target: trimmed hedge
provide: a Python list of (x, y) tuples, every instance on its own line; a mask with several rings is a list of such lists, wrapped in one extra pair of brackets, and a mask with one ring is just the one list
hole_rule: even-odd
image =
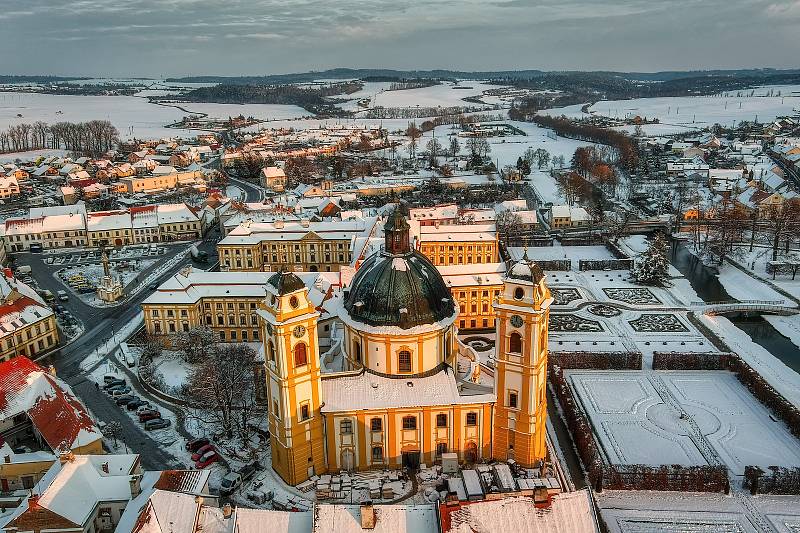
[(587, 369), (610, 370), (640, 370), (642, 367), (642, 352), (550, 352), (548, 356), (548, 360), (551, 365), (557, 366), (563, 369)]

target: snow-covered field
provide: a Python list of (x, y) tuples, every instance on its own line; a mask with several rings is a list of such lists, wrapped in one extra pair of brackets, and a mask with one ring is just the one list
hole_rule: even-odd
[(748, 392), (732, 373), (691, 371), (682, 372), (620, 371), (567, 371), (568, 380), (592, 423), (607, 461), (618, 464), (667, 464), (700, 465), (709, 463), (698, 437), (692, 435), (688, 421), (681, 418), (678, 410), (672, 406), (679, 403), (700, 429), (706, 442), (712, 446), (724, 464), (737, 474), (742, 474), (746, 465), (758, 465), (765, 469), (771, 465), (800, 466), (800, 443), (783, 424), (772, 419), (769, 411)]
[[(140, 138), (193, 137), (198, 131), (164, 127), (179, 120), (188, 113), (174, 107), (149, 103), (147, 99), (134, 96), (80, 96), (9, 92), (0, 92), (0, 131), (11, 125), (41, 121), (52, 123), (65, 121), (76, 122), (95, 120), (109, 120), (117, 127), (122, 138), (136, 137)], [(225, 118), (242, 114), (264, 120), (289, 119), (308, 116), (308, 112), (296, 106), (256, 104), (245, 105), (193, 103), (180, 105), (193, 113), (206, 113), (213, 118)]]
[[(589, 112), (617, 118), (632, 117), (638, 115), (649, 119), (658, 118), (661, 123), (689, 127), (706, 127), (718, 123), (726, 126), (730, 126), (741, 121), (752, 121), (757, 118), (760, 122), (768, 122), (781, 115), (792, 114), (792, 109), (800, 107), (800, 85), (762, 87), (754, 90), (754, 96), (750, 97), (750, 91), (745, 90), (740, 92), (743, 96), (737, 96), (737, 90), (714, 96), (691, 97), (669, 97), (611, 101), (601, 101), (591, 107)], [(770, 90), (774, 95), (780, 91), (781, 96), (766, 96)]]
[(410, 89), (378, 92), (373, 100), (373, 106), (379, 106), (389, 108), (422, 107), (452, 107), (456, 106), (481, 107), (478, 103), (464, 102), (463, 98), (482, 95), (485, 90), (501, 87), (500, 86), (477, 81), (470, 81), (464, 80), (455, 83), (447, 82), (432, 86), (415, 89)]

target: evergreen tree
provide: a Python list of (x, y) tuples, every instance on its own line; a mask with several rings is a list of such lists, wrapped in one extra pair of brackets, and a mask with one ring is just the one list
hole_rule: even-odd
[(667, 256), (668, 244), (666, 239), (661, 233), (657, 233), (646, 250), (636, 259), (632, 274), (634, 281), (647, 285), (663, 286), (669, 284), (669, 262)]

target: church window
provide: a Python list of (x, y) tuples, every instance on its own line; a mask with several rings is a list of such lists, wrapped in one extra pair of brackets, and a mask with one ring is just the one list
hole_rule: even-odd
[(294, 350), (294, 355), (295, 367), (299, 367), (304, 366), (308, 363), (307, 353), (307, 349), (306, 344), (301, 342), (295, 345)]
[(343, 434), (347, 434), (349, 435), (353, 433), (353, 425), (352, 420), (346, 419), (347, 420), (342, 420), (340, 423), (340, 433)]
[(382, 431), (382, 419), (377, 417), (375, 417), (371, 419), (371, 431), (375, 432), (379, 432)]
[(401, 350), (398, 357), (399, 365), (399, 371), (401, 372), (410, 373), (412, 370), (411, 355), (410, 351), (406, 350)]
[(443, 414), (437, 414), (436, 417), (436, 427), (439, 428), (443, 428), (447, 427), (447, 414), (441, 413)]
[(468, 412), (466, 415), (466, 425), (469, 426), (476, 426), (477, 424), (477, 413), (475, 412)]
[(270, 340), (267, 345), (267, 349), (269, 358), (269, 361), (274, 362), (275, 362), (275, 351), (273, 342)]
[(514, 292), (514, 298), (518, 300), (524, 299), (523, 298), (525, 294), (524, 291), (521, 287), (517, 287)]
[(522, 337), (517, 332), (513, 332), (510, 336), (509, 341), (509, 352), (513, 353), (517, 353), (522, 354)]
[(404, 430), (417, 430), (417, 421), (416, 417), (412, 416), (407, 416), (402, 419), (402, 426)]
[(308, 403), (305, 403), (301, 405), (300, 412), (300, 419), (301, 421), (305, 421), (310, 419), (310, 409)]
[(298, 300), (296, 296), (291, 296), (293, 297), (290, 297), (289, 303), (292, 308), (297, 308), (299, 304)]

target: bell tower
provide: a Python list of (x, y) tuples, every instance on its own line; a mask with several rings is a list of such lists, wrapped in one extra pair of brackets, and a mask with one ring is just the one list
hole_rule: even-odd
[(321, 400), (320, 364), (318, 349), (317, 324), (319, 313), (308, 298), (308, 289), (300, 278), (289, 272), (279, 272), (270, 277), (266, 285), (266, 297), (262, 308), (257, 311), (260, 317), (264, 347), (273, 469), (289, 484), (297, 485), (315, 474), (324, 473), (327, 469), (324, 448), (323, 420), (320, 412)]
[(548, 341), (547, 336), (550, 306), (553, 300), (544, 280), (545, 276), (539, 266), (528, 259), (527, 254), (509, 270), (504, 281), (504, 288), (495, 304), (496, 328), (495, 391), (497, 397), (493, 423), (493, 441), (492, 456), (499, 460), (513, 459), (523, 467), (532, 467), (547, 456), (545, 440), (546, 430), (546, 392)]

